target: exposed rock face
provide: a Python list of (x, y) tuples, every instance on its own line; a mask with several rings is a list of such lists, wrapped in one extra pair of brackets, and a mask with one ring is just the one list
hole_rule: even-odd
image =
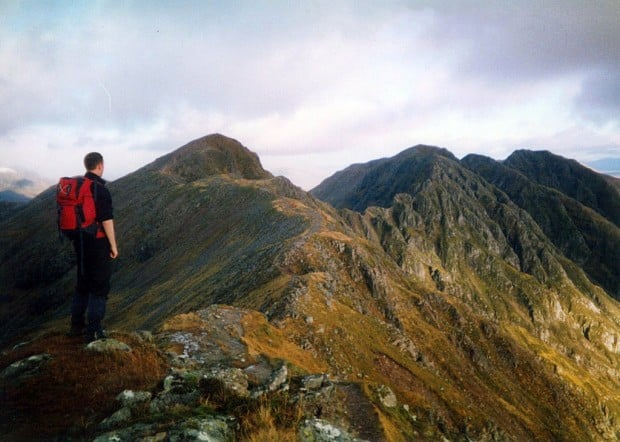
[[(402, 268), (422, 279), (433, 279), (438, 289), (444, 289), (452, 282), (458, 280), (459, 291), (463, 289), (471, 272), (488, 276), (503, 289), (511, 289), (510, 269), (502, 270), (506, 266), (530, 274), (543, 283), (562, 277), (564, 271), (555, 256), (552, 246), (539, 227), (528, 214), (521, 210), (503, 193), (460, 165), (455, 158), (446, 156), (443, 151), (425, 148), (420, 150), (414, 149), (403, 159), (400, 155), (369, 168), (365, 182), (380, 181), (374, 192), (373, 201), (381, 201), (384, 208), (369, 208), (369, 203), (356, 199), (360, 189), (349, 188), (349, 199), (355, 202), (343, 204), (342, 207), (365, 211), (364, 215), (348, 212), (350, 223), (372, 240), (380, 242), (383, 247)], [(397, 183), (388, 189), (380, 184), (390, 182), (394, 170), (398, 170)], [(325, 194), (331, 187), (327, 181), (319, 187)]]

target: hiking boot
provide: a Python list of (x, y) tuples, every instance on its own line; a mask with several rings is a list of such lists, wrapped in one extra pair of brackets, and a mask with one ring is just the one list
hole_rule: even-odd
[(98, 340), (107, 339), (107, 336), (104, 330), (101, 330), (96, 332), (88, 334), (86, 337), (86, 343), (89, 343)]

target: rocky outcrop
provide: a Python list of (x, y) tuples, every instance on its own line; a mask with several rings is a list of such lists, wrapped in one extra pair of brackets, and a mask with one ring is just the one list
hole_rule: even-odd
[[(363, 441), (350, 433), (369, 425), (355, 422), (355, 413), (343, 414), (341, 410), (352, 408), (341, 394), (351, 388), (348, 383), (332, 380), (327, 373), (291, 376), (286, 364), (278, 365), (264, 356), (254, 354), (245, 342), (244, 320), (251, 312), (224, 306), (213, 306), (205, 310), (171, 319), (156, 340), (162, 348), (166, 350), (171, 372), (161, 381), (161, 388), (154, 392), (125, 390), (116, 396), (119, 408), (99, 424), (100, 433), (95, 441), (129, 441), (138, 438), (162, 438), (166, 440), (235, 440), (244, 432), (243, 421), (249, 419), (238, 410), (255, 410), (269, 402), (281, 402), (279, 413), (293, 413), (299, 417), (288, 425), (294, 426), (290, 431), (297, 434), (300, 441)], [(378, 391), (384, 406), (394, 407), (396, 399), (387, 386), (382, 386)], [(362, 408), (372, 407), (371, 399), (358, 394), (357, 401), (367, 401)], [(381, 433), (381, 424), (376, 420), (372, 441)]]
[(363, 442), (362, 439), (359, 439), (352, 436), (345, 431), (323, 420), (314, 418), (316, 419), (306, 419), (300, 427), (298, 435), (298, 440), (301, 442)]

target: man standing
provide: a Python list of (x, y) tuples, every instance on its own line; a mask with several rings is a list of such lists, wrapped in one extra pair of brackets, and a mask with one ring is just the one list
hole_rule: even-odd
[[(107, 300), (110, 289), (110, 280), (112, 269), (112, 260), (118, 256), (113, 217), (113, 210), (111, 194), (105, 186), (106, 182), (102, 177), (104, 170), (104, 162), (101, 154), (94, 152), (86, 155), (84, 161), (86, 172), (85, 177), (92, 181), (92, 194), (95, 198), (96, 218), (98, 230), (96, 235), (83, 234), (73, 241), (77, 259), (77, 282), (76, 289), (72, 302), (70, 336), (82, 335), (85, 330), (88, 342), (106, 337), (101, 323), (105, 314)], [(87, 324), (84, 320), (87, 313)]]

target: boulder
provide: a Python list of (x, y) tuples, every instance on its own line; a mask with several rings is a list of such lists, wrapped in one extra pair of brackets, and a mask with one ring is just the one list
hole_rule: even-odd
[(382, 405), (388, 408), (395, 408), (398, 404), (397, 398), (391, 388), (385, 385), (381, 385), (376, 388), (377, 394)]
[[(227, 390), (237, 396), (242, 397), (249, 397), (248, 384), (248, 376), (244, 371), (238, 368), (223, 368), (215, 367), (208, 373), (203, 376), (206, 381), (213, 379), (220, 381), (225, 388)], [(203, 382), (203, 386), (207, 384)]]
[(286, 365), (282, 365), (279, 369), (275, 370), (272, 374), (272, 376), (267, 386), (268, 390), (272, 392), (282, 388), (285, 383), (287, 382), (288, 378), (288, 370)]
[(307, 419), (302, 423), (298, 432), (298, 440), (301, 442), (365, 442), (361, 439), (355, 438), (344, 430), (335, 426), (324, 420), (320, 419)]
[(0, 380), (16, 380), (17, 378), (34, 375), (46, 363), (53, 357), (50, 354), (44, 353), (42, 354), (34, 355), (13, 363), (0, 372)]
[(133, 410), (151, 400), (151, 393), (146, 391), (142, 391), (124, 390), (116, 398), (123, 406)]
[(112, 338), (107, 338), (105, 339), (101, 339), (90, 342), (86, 347), (86, 350), (89, 351), (101, 353), (109, 353), (117, 351), (123, 351), (128, 352), (132, 349), (125, 343)]
[(303, 378), (301, 382), (302, 382), (303, 387), (306, 391), (317, 390), (321, 389), (327, 380), (327, 375), (323, 374), (319, 374), (315, 375), (310, 375)]

